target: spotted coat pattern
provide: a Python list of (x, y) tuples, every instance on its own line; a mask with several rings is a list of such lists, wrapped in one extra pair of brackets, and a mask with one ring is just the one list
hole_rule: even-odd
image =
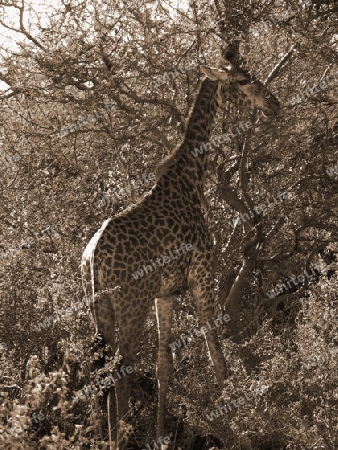
[[(141, 333), (148, 313), (155, 299), (159, 335), (157, 367), (158, 395), (157, 437), (166, 435), (164, 429), (165, 399), (172, 370), (172, 359), (169, 346), (173, 309), (173, 298), (188, 288), (195, 300), (200, 327), (212, 319), (214, 307), (214, 288), (211, 267), (211, 239), (201, 206), (207, 161), (207, 155), (192, 156), (191, 151), (209, 140), (212, 124), (219, 104), (226, 99), (240, 105), (258, 106), (267, 114), (274, 114), (278, 108), (278, 101), (261, 84), (242, 71), (219, 70), (203, 66), (206, 77), (202, 82), (188, 119), (185, 134), (180, 145), (173, 150), (156, 169), (158, 177), (155, 186), (140, 202), (115, 217), (107, 219), (91, 240), (83, 255), (82, 264), (83, 282), (86, 295), (94, 299), (91, 310), (95, 320), (96, 330), (115, 351), (115, 333), (118, 326), (118, 346), (123, 366), (135, 366)], [(222, 386), (227, 374), (226, 365), (215, 329), (205, 334), (208, 348), (218, 382)], [(117, 418), (122, 422), (127, 414), (130, 389), (128, 376), (116, 382)]]

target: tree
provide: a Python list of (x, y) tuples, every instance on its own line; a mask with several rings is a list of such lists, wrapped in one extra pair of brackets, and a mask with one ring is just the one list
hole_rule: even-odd
[[(334, 22), (337, 9), (335, 2), (308, 1), (288, 7), (283, 1), (192, 1), (178, 8), (171, 1), (68, 1), (41, 10), (30, 2), (0, 2), (0, 22), (3, 34), (11, 33), (13, 44), (1, 50), (0, 80), (5, 83), (1, 95), (1, 200), (0, 205), (1, 307), (0, 336), (4, 378), (10, 376), (29, 393), (33, 380), (59, 373), (56, 384), (65, 393), (57, 401), (51, 392), (43, 391), (40, 404), (52, 424), (63, 428), (67, 442), (81, 419), (66, 427), (67, 400), (84, 384), (90, 385), (89, 329), (93, 329), (84, 307), (79, 306), (82, 295), (79, 266), (82, 249), (107, 215), (120, 212), (149, 189), (156, 165), (180, 140), (201, 74), (199, 64), (217, 65), (224, 46), (230, 44), (231, 55), (267, 84), (282, 103), (280, 119), (272, 123), (259, 114), (224, 105), (214, 128), (206, 193), (210, 208), (208, 219), (215, 239), (215, 274), (220, 305), (233, 319), (220, 332), (233, 372), (229, 382), (238, 392), (251, 390), (244, 378), (254, 371), (260, 379), (256, 388), (267, 385), (270, 410), (282, 414), (286, 425), (279, 435), (272, 414), (264, 414), (264, 397), (257, 397), (256, 406), (266, 429), (265, 435), (254, 432), (253, 411), (242, 410), (249, 427), (245, 431), (233, 416), (223, 432), (219, 423), (207, 424), (206, 413), (215, 409), (209, 401), (221, 394), (206, 382), (203, 372), (210, 370), (194, 342), (177, 351), (177, 370), (169, 407), (176, 418), (182, 395), (189, 410), (190, 423), (182, 419), (186, 434), (211, 430), (234, 446), (238, 436), (251, 431), (251, 444), (257, 447), (277, 435), (281, 441), (307, 447), (318, 441), (334, 448), (333, 434), (319, 428), (325, 409), (314, 396), (310, 398), (317, 411), (309, 423), (302, 420), (308, 391), (322, 376), (319, 367), (301, 387), (296, 380), (300, 361), (315, 360), (318, 348), (304, 336), (316, 336), (328, 350), (338, 343), (335, 333), (324, 319), (314, 323), (312, 314), (321, 314), (335, 322), (337, 309), (334, 285), (337, 235), (335, 195), (337, 191), (335, 147), (337, 143), (336, 91), (338, 78), (333, 65), (337, 56)], [(288, 407), (277, 402), (278, 371), (290, 355), (291, 363), (287, 388), (293, 416), (288, 422)], [(173, 337), (195, 327), (190, 298), (182, 298)], [(152, 414), (144, 407), (134, 421), (141, 440), (152, 443)], [(154, 337), (150, 321), (144, 339), (141, 367), (151, 367)], [(33, 376), (28, 373), (27, 364), (37, 354), (41, 369)], [(78, 403), (80, 417), (90, 417), (91, 407)], [(298, 438), (292, 420), (302, 422), (305, 430)], [(316, 264), (325, 268), (307, 279)], [(72, 364), (63, 362), (63, 354), (72, 355)], [(337, 385), (334, 376), (328, 375), (327, 385)], [(295, 386), (304, 391), (304, 397), (296, 397)], [(270, 298), (266, 293), (278, 288), (280, 293)], [(51, 408), (57, 404), (65, 408), (57, 414)], [(67, 393), (61, 373), (70, 381)], [(143, 395), (140, 380), (135, 392)], [(326, 401), (335, 408), (333, 396)], [(52, 233), (42, 232), (53, 225)], [(337, 426), (332, 418), (330, 430)], [(183, 375), (189, 382), (182, 386)], [(290, 342), (296, 342), (290, 354)], [(78, 365), (85, 362), (81, 373)]]

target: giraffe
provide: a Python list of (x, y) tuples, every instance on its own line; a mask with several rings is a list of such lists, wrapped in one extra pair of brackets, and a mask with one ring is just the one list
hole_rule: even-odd
[[(196, 305), (198, 320), (201, 326), (211, 322), (214, 309), (214, 289), (211, 265), (211, 236), (202, 210), (203, 192), (207, 162), (207, 154), (193, 155), (192, 150), (208, 142), (217, 109), (225, 101), (230, 101), (237, 105), (260, 108), (267, 116), (275, 116), (279, 109), (279, 102), (260, 81), (253, 80), (249, 73), (229, 62), (228, 66), (220, 69), (202, 65), (201, 70), (205, 75), (191, 109), (182, 141), (157, 167), (157, 179), (153, 188), (135, 205), (114, 217), (108, 218), (87, 245), (82, 258), (82, 276), (85, 295), (91, 300), (90, 305), (95, 324), (96, 334), (116, 352), (115, 335), (118, 326), (118, 347), (121, 367), (135, 366), (142, 328), (154, 300), (158, 330), (158, 352), (156, 364), (156, 375), (158, 387), (157, 422), (156, 438), (165, 437), (165, 418), (166, 396), (173, 367), (173, 362), (169, 344), (173, 313), (173, 299), (179, 294), (189, 288)], [(128, 410), (128, 402), (130, 395), (130, 377), (124, 376), (117, 380), (115, 385), (117, 414), (117, 446), (121, 449), (127, 445), (121, 436)], [(215, 328), (204, 335), (218, 384), (222, 387), (228, 371)]]

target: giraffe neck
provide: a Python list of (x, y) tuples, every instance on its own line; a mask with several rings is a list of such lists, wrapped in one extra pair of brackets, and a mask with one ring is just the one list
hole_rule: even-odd
[(210, 137), (212, 127), (218, 106), (217, 97), (218, 83), (205, 78), (202, 82), (195, 101), (192, 107), (187, 123), (184, 138), (184, 143), (189, 146), (199, 146), (206, 142), (208, 142)]
[(161, 162), (157, 169), (158, 176), (163, 175), (172, 178), (175, 184), (183, 183), (189, 191), (193, 189), (198, 195), (199, 200), (203, 192), (204, 183), (207, 166), (207, 153), (204, 151), (196, 156), (193, 154), (196, 149), (205, 149), (204, 144), (209, 142), (212, 127), (218, 106), (217, 97), (218, 83), (207, 78), (202, 81), (196, 98), (190, 112), (182, 142)]

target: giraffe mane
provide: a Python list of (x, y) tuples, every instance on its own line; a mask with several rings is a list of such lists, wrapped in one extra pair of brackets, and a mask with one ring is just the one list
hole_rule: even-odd
[(183, 138), (179, 144), (158, 164), (155, 170), (157, 181), (163, 174), (167, 172), (168, 169), (174, 165), (184, 152), (187, 141), (186, 143), (187, 132), (190, 128), (190, 125), (194, 118), (193, 114), (195, 106), (200, 100), (203, 95), (201, 87), (203, 83), (209, 80), (206, 76), (199, 85), (198, 90), (199, 92), (193, 103), (192, 103), (186, 123), (185, 130)]

